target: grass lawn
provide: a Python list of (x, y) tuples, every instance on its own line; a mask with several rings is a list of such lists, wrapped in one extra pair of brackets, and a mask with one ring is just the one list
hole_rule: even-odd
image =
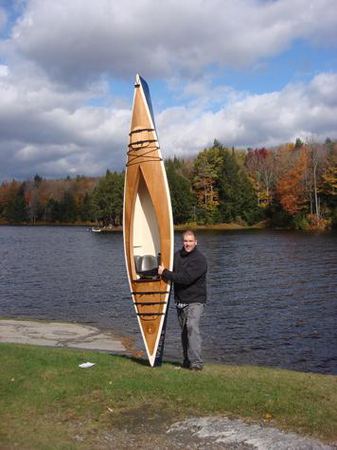
[[(145, 363), (121, 356), (72, 350), (5, 344), (0, 344), (0, 448), (9, 449), (15, 448), (41, 450), (54, 449), (104, 449), (105, 436), (113, 430), (117, 437), (119, 430), (127, 430), (131, 433), (141, 430), (145, 433), (160, 433), (165, 430), (165, 426), (189, 416), (218, 415), (243, 418), (250, 421), (265, 422), (285, 430), (290, 430), (329, 442), (337, 441), (337, 377), (247, 366), (207, 365), (203, 372), (197, 373), (177, 368), (175, 364), (165, 363), (159, 368), (150, 368)], [(95, 362), (95, 366), (89, 369), (81, 369), (77, 366), (84, 361)]]

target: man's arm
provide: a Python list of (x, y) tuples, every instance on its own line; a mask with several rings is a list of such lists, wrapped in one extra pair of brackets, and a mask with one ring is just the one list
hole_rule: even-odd
[(192, 260), (188, 265), (178, 272), (174, 271), (170, 271), (162, 265), (159, 266), (158, 270), (158, 274), (161, 275), (164, 279), (178, 283), (184, 285), (189, 285), (191, 284), (207, 271), (207, 266), (205, 258), (201, 258), (197, 260)]

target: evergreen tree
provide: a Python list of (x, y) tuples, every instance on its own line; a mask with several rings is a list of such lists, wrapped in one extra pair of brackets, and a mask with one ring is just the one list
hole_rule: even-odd
[(238, 163), (235, 156), (235, 152), (231, 152), (222, 148), (222, 163), (219, 169), (219, 187), (220, 215), (223, 222), (233, 222), (243, 221), (249, 224), (252, 224), (261, 219), (262, 214), (258, 204), (257, 197), (253, 187), (245, 171)]
[(52, 198), (49, 198), (47, 202), (45, 209), (45, 221), (53, 223), (60, 222), (63, 220), (60, 203), (56, 200)]
[(219, 221), (219, 207), (218, 190), (219, 166), (221, 165), (222, 155), (222, 146), (215, 141), (215, 146), (211, 148), (203, 150), (197, 157), (194, 162), (193, 173), (193, 187), (197, 200), (197, 219), (202, 223), (214, 223)]
[(169, 159), (165, 162), (166, 170), (170, 191), (174, 222), (176, 224), (185, 223), (194, 219), (193, 214), (195, 203), (195, 198), (192, 192), (191, 181), (181, 174), (184, 162), (174, 158), (174, 160)]
[(68, 223), (72, 223), (76, 221), (77, 217), (77, 212), (76, 203), (74, 199), (73, 193), (65, 191), (64, 195), (63, 200), (60, 205), (61, 215), (61, 220), (64, 222)]
[(111, 172), (107, 169), (106, 175), (100, 179), (93, 193), (93, 207), (96, 218), (105, 225), (122, 225), (123, 207), (124, 177), (124, 173)]
[(27, 221), (28, 219), (25, 198), (24, 194), (25, 190), (25, 183), (21, 183), (23, 184), (18, 185), (17, 189), (13, 189), (12, 194), (9, 199), (6, 206), (5, 206), (3, 214), (5, 219), (10, 223), (22, 223)]
[(38, 188), (42, 182), (43, 180), (42, 176), (41, 178), (37, 173), (34, 178), (34, 187)]
[(237, 161), (234, 149), (230, 150), (222, 146), (219, 142), (215, 141), (213, 147), (206, 149), (198, 155), (195, 161), (193, 185), (198, 199), (198, 210), (199, 218), (203, 222), (209, 223), (243, 221), (251, 224), (261, 219), (261, 211), (258, 206), (257, 197), (251, 183), (243, 166)]
[(86, 192), (79, 206), (79, 211), (78, 209), (79, 216), (82, 221), (93, 221), (94, 219), (94, 213), (93, 208), (91, 195), (87, 192)]

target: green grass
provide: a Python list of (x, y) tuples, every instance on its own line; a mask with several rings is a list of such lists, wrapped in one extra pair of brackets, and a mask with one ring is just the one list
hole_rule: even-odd
[[(203, 415), (225, 415), (231, 417), (241, 417), (248, 420), (269, 422), (274, 426), (312, 436), (327, 441), (337, 441), (337, 377), (247, 366), (208, 365), (202, 373), (179, 370), (174, 364), (166, 363), (160, 368), (151, 368), (137, 361), (124, 357), (100, 353), (7, 344), (0, 344), (0, 448), (41, 449), (84, 449), (103, 448), (100, 438), (105, 432), (128, 427), (131, 432), (143, 428), (150, 432), (185, 417)], [(96, 362), (95, 367), (88, 369), (79, 369), (78, 364), (86, 361)]]

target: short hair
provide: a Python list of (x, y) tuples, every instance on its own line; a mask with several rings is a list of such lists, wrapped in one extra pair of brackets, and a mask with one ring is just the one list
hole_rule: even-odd
[(183, 235), (183, 239), (186, 235), (190, 235), (194, 237), (194, 240), (198, 240), (197, 239), (196, 233), (193, 230), (189, 229), (188, 229), (184, 231), (182, 237)]

